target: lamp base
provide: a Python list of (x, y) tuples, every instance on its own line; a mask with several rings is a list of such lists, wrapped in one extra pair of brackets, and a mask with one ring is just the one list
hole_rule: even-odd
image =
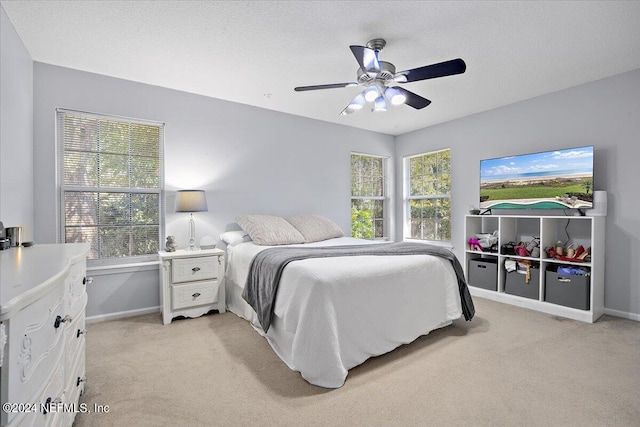
[(190, 213), (189, 228), (189, 242), (188, 246), (186, 250), (196, 250), (195, 243), (195, 223), (193, 217), (193, 213)]

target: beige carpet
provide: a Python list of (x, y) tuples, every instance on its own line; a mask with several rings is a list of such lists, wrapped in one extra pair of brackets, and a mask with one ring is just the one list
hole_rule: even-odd
[(296, 372), (289, 370), (268, 345), (246, 322), (230, 312), (176, 321), (163, 327), (160, 313), (88, 325), (87, 340), (87, 386), (82, 400), (92, 409), (94, 404), (108, 405), (109, 413), (78, 414), (75, 426), (305, 426), (309, 425), (388, 426), (636, 426), (640, 425), (640, 323), (606, 316), (594, 324), (587, 324), (476, 298), (477, 315), (472, 322), (459, 321), (380, 357), (374, 358), (351, 370), (342, 389), (329, 390), (310, 385)]

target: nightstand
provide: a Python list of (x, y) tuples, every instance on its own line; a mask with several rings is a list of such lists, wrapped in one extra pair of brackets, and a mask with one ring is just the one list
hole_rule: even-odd
[(221, 313), (225, 313), (225, 292), (222, 280), (224, 276), (224, 251), (219, 249), (209, 249), (205, 250), (177, 250), (173, 252), (158, 251), (160, 259), (160, 301), (162, 308), (162, 318), (165, 325), (171, 323), (172, 319), (178, 316), (192, 317), (198, 317), (214, 309)]

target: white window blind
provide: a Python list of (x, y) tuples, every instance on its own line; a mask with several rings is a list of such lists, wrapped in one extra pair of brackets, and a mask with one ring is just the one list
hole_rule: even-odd
[(91, 244), (89, 260), (101, 260), (93, 263), (107, 263), (136, 262), (154, 258), (161, 245), (164, 220), (163, 179), (163, 144), (164, 124), (65, 110), (57, 110), (58, 177), (60, 184), (60, 227), (59, 240), (66, 243), (86, 242)]

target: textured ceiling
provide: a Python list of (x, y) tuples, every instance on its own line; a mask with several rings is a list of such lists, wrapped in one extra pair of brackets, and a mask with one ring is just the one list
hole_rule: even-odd
[[(640, 69), (640, 1), (529, 2), (439, 1), (56, 1), (1, 1), (2, 5), (34, 60), (136, 81), (389, 134), (396, 135), (634, 69)], [(292, 90), (296, 86), (354, 81), (357, 65), (348, 45), (364, 45), (370, 38), (386, 38), (387, 46), (380, 54), (381, 59), (394, 63), (399, 71), (461, 57), (468, 64), (465, 74), (405, 84), (405, 88), (431, 100), (433, 104), (419, 111), (402, 104), (380, 114), (368, 109), (343, 117), (339, 113), (360, 90), (356, 87), (297, 93)]]

